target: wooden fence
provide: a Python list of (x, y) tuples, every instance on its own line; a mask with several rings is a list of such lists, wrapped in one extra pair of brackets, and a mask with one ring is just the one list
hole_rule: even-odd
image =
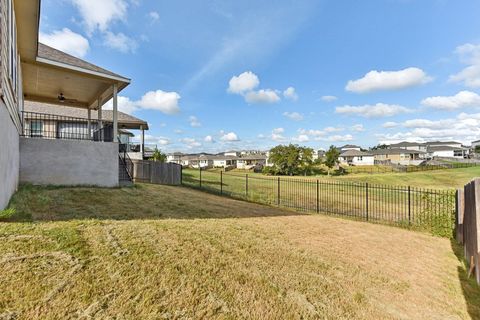
[(146, 160), (132, 160), (134, 166), (133, 171), (133, 178), (134, 182), (140, 182), (157, 184), (178, 185), (182, 184), (182, 169), (181, 165), (173, 163), (165, 163), (157, 162)]
[(480, 178), (477, 178), (466, 184), (463, 190), (460, 189), (457, 194), (457, 205), (456, 226), (456, 230), (455, 230), (457, 242), (463, 245), (464, 249), (464, 253), (469, 270), (468, 274), (469, 276), (474, 275), (478, 283), (480, 284), (480, 203)]

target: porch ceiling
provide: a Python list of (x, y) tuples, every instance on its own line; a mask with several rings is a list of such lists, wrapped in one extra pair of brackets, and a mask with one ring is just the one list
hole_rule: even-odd
[[(23, 79), (23, 87), (25, 99), (28, 100), (74, 107), (97, 109), (97, 99), (100, 99), (102, 105), (113, 97), (113, 84), (117, 83), (119, 87), (119, 91), (129, 84), (125, 81), (121, 81), (92, 74), (80, 72), (52, 65), (45, 63), (38, 62), (34, 63), (22, 63)], [(64, 95), (65, 99), (63, 102), (58, 99), (60, 92)]]

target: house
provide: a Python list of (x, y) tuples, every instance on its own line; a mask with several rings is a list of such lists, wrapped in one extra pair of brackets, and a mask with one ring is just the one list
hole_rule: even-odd
[(237, 168), (240, 169), (250, 170), (251, 169), (260, 166), (264, 167), (263, 166), (267, 165), (267, 159), (268, 159), (266, 155), (259, 154), (257, 155), (250, 155), (238, 158), (237, 161)]
[(351, 150), (361, 151), (361, 147), (356, 145), (348, 144), (346, 145), (345, 145), (339, 148), (339, 151), (342, 152), (346, 151)]
[(455, 158), (460, 159), (467, 158), (469, 153), (469, 149), (464, 147), (460, 144), (460, 146), (453, 147), (448, 145), (440, 146), (432, 145), (434, 146), (429, 146), (427, 150), (429, 159), (430, 158)]
[(474, 150), (478, 149), (476, 148), (480, 146), (480, 140), (475, 140), (477, 141), (473, 141), (471, 144), (471, 152), (475, 153), (479, 153)]
[(211, 155), (201, 154), (200, 155), (194, 156), (189, 157), (188, 162), (188, 166), (194, 168), (200, 168), (204, 169), (213, 167), (213, 162), (214, 156)]
[(237, 161), (238, 157), (236, 156), (217, 156), (213, 157), (213, 167), (218, 168), (225, 168), (236, 167), (237, 165)]
[(339, 157), (339, 160), (341, 164), (352, 165), (360, 166), (365, 165), (374, 165), (374, 157), (372, 154), (358, 150), (354, 149), (349, 149), (347, 150), (342, 152)]
[[(67, 185), (94, 185), (108, 187), (118, 186), (123, 178), (129, 177), (126, 157), (122, 157), (119, 148), (119, 128), (118, 93), (130, 84), (130, 79), (45, 45), (38, 42), (40, 14), (40, 0), (2, 0), (0, 4), (0, 57), (1, 62), (0, 75), (0, 134), (2, 138), (2, 149), (0, 153), (0, 210), (7, 205), (11, 196), (16, 190), (19, 182), (38, 184)], [(29, 123), (29, 136), (24, 135), (24, 100), (87, 110), (87, 135), (81, 135), (79, 139), (68, 139), (68, 131), (52, 138), (42, 133), (48, 126), (39, 122)], [(103, 119), (102, 106), (111, 99), (113, 107), (111, 121), (111, 130), (106, 128)], [(92, 133), (92, 113), (97, 113), (97, 140)], [(105, 132), (112, 132), (112, 139), (105, 139)]]
[(418, 165), (424, 161), (426, 156), (426, 152), (418, 150), (413, 150), (416, 146), (409, 146), (413, 149), (401, 148), (393, 148), (372, 150), (370, 151), (374, 156), (375, 162), (380, 164), (385, 163), (390, 163), (404, 165)]
[(179, 152), (175, 152), (167, 154), (167, 162), (169, 163), (173, 163), (182, 164), (182, 158), (184, 155), (183, 153)]
[(398, 143), (389, 145), (388, 148), (389, 149), (401, 149), (415, 151), (419, 151), (426, 152), (427, 146), (427, 144), (423, 143), (413, 142), (409, 142), (405, 141)]

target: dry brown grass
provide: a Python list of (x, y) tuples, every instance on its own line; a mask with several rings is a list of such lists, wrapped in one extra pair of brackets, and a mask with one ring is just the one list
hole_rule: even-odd
[(338, 318), (361, 319), (464, 319), (480, 317), (480, 288), (464, 277), (464, 267), (457, 258), (449, 240), (395, 228), (315, 215), (298, 215), (291, 212), (218, 197), (187, 189), (143, 184), (140, 188), (108, 189), (69, 188), (63, 189), (23, 188), (12, 202), (20, 219), (33, 221), (0, 223), (0, 317), (63, 319), (69, 318), (90, 319), (98, 318), (139, 319), (295, 319)]

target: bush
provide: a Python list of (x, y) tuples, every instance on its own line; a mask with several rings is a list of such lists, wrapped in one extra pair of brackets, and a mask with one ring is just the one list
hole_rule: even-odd
[(13, 216), (16, 212), (14, 208), (7, 208), (9, 209), (0, 210), (0, 221), (7, 220)]

